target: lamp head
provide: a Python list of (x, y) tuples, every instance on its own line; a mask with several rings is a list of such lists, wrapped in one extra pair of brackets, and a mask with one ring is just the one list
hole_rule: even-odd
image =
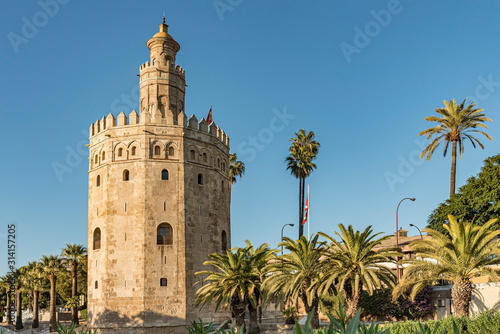
[(415, 201), (417, 199), (413, 198), (408, 198), (412, 201)]
[(409, 226), (414, 227), (415, 227), (415, 225), (410, 223)]
[(288, 224), (292, 227), (295, 225), (293, 224)]

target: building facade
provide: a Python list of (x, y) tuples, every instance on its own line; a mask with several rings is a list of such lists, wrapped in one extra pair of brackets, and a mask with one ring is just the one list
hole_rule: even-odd
[(150, 60), (140, 66), (139, 82), (140, 88), (139, 114), (134, 110), (127, 116), (122, 112), (115, 118), (111, 113), (90, 126), (89, 163), (88, 242), (89, 247), (88, 270), (88, 326), (102, 333), (112, 332), (129, 333), (185, 333), (185, 326), (199, 317), (209, 319), (227, 317), (227, 313), (215, 314), (211, 308), (198, 309), (194, 304), (196, 290), (201, 286), (194, 284), (200, 280), (194, 273), (202, 270), (208, 254), (223, 251), (230, 247), (229, 137), (214, 123), (208, 124), (205, 119), (198, 120), (194, 115), (187, 119), (184, 108), (186, 82), (184, 69), (176, 64), (176, 56), (181, 46), (168, 34), (168, 27), (163, 20), (159, 32), (146, 42), (150, 52)]

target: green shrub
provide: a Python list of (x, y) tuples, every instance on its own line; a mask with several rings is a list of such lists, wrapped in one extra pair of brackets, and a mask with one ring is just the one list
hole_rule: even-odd
[(343, 295), (338, 295), (331, 293), (332, 294), (324, 295), (320, 295), (319, 308), (320, 311), (325, 314), (336, 314), (339, 310), (339, 302), (345, 309), (345, 299)]
[(81, 317), (86, 320), (87, 320), (87, 309), (84, 309), (80, 311)]

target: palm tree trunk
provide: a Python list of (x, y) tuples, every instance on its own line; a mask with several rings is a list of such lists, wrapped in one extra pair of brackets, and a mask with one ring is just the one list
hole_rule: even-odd
[(299, 207), (299, 239), (303, 234), (303, 227), (302, 223), (304, 214), (304, 195), (305, 189), (304, 185), (305, 183), (305, 178), (301, 177), (300, 178), (300, 191), (299, 202), (300, 200)]
[[(235, 321), (235, 325), (237, 331), (240, 327), (244, 325), (245, 315), (245, 304), (244, 300), (242, 300), (237, 296), (233, 296), (231, 301), (231, 305), (232, 311), (234, 315)], [(246, 329), (245, 327), (245, 331), (246, 333)]]
[(468, 280), (463, 280), (465, 281), (456, 282), (453, 286), (451, 291), (455, 314), (455, 315), (459, 317), (464, 316), (469, 316), (469, 306), (471, 301), (472, 291), (472, 283)]
[[(72, 265), (72, 298), (75, 298), (77, 295), (77, 262), (73, 260)], [(72, 323), (77, 325), (79, 324), (78, 313), (78, 308), (76, 307), (72, 307)]]
[(355, 291), (349, 278), (344, 285), (344, 289), (346, 300), (346, 314), (347, 318), (352, 318), (360, 307), (361, 302), (362, 290), (363, 289), (361, 283), (360, 283), (357, 291)]
[(305, 287), (302, 288), (301, 298), (302, 302), (303, 302), (306, 313), (309, 315), (311, 311), (314, 311), (313, 317), (311, 321), (311, 328), (314, 329), (318, 329), (319, 327), (319, 311), (318, 313), (319, 298), (317, 294), (313, 297), (313, 299), (309, 302), (307, 298), (307, 291)]
[(21, 290), (21, 286), (17, 284), (16, 289), (16, 321), (15, 328), (18, 330), (23, 328), (22, 315), (22, 305)]
[(6, 304), (7, 311), (6, 309), (7, 323), (9, 324), (13, 324), (11, 310), (11, 292), (10, 287), (7, 291), (6, 300)]
[(39, 297), (39, 292), (38, 290), (34, 290), (33, 293), (33, 317), (32, 328), (38, 328), (39, 326), (39, 307), (38, 303)]
[(257, 307), (254, 307), (251, 302), (248, 302), (249, 320), (249, 327), (247, 333), (250, 334), (256, 334), (260, 333), (260, 328), (258, 322), (258, 316)]
[(457, 142), (455, 141), (453, 141), (452, 148), (452, 160), (451, 171), (450, 190), (450, 199), (455, 193), (455, 189), (456, 171), (456, 167), (457, 147)]
[(302, 198), (303, 194), (302, 183), (302, 177), (299, 177), (299, 225), (299, 239), (303, 234), (303, 228), (301, 224), (302, 220)]
[(53, 272), (49, 277), (51, 285), (50, 296), (50, 316), (49, 327), (51, 332), (54, 332), (56, 328), (57, 330), (56, 311), (56, 276)]

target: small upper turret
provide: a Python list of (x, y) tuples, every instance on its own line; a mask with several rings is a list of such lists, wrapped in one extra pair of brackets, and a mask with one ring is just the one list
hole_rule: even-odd
[(162, 23), (159, 27), (159, 32), (155, 34), (152, 38), (147, 41), (147, 46), (150, 51), (150, 60), (151, 66), (156, 66), (160, 65), (165, 66), (169, 61), (171, 64), (175, 64), (176, 53), (180, 50), (180, 46), (168, 33), (168, 26), (165, 22), (165, 18), (164, 17)]

